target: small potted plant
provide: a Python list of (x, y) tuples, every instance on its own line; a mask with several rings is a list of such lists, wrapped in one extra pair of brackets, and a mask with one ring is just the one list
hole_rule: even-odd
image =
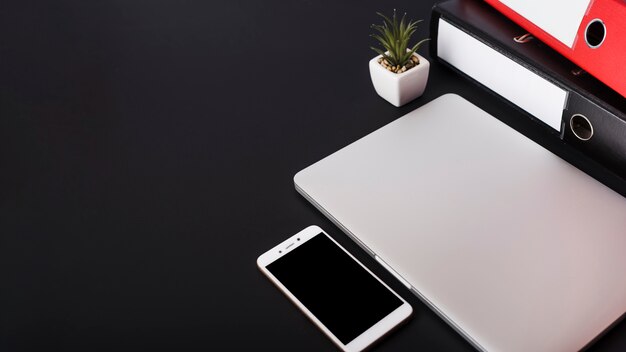
[(417, 24), (423, 21), (406, 21), (406, 12), (399, 21), (395, 9), (391, 18), (380, 13), (376, 13), (383, 18), (383, 25), (371, 25), (375, 32), (371, 35), (383, 48), (370, 47), (380, 55), (369, 61), (370, 75), (376, 92), (383, 98), (398, 107), (403, 105), (422, 95), (424, 91), (428, 78), (430, 64), (425, 58), (416, 53), (420, 46), (430, 39), (423, 39), (413, 46), (409, 48), (409, 41), (416, 30)]

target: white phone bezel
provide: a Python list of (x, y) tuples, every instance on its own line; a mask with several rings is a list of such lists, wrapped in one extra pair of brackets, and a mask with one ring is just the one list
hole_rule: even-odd
[[(409, 317), (412, 313), (412, 308), (408, 303), (353, 256), (348, 252), (323, 230), (317, 226), (313, 225), (306, 228), (260, 256), (257, 260), (257, 265), (262, 272), (316, 325), (338, 346), (345, 351), (361, 351), (366, 348), (386, 334)], [(402, 305), (347, 344), (344, 344), (325, 326), (273, 275), (266, 268), (269, 264), (280, 258), (320, 233), (327, 237), (347, 254), (351, 258), (385, 287), (402, 301)]]

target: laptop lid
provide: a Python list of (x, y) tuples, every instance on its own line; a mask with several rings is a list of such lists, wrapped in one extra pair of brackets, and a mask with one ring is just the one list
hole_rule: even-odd
[(548, 351), (579, 350), (615, 322), (626, 310), (626, 199), (457, 95), (448, 94), (436, 99), (299, 172), (293, 179), (298, 191), (400, 279), (418, 296), (479, 349), (494, 351)]

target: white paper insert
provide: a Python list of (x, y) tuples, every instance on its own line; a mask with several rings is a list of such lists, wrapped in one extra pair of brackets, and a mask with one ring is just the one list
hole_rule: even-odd
[(546, 1), (534, 0), (498, 0), (503, 4), (536, 25), (561, 42), (571, 48), (573, 47), (577, 32), (580, 25), (590, 3), (590, 0), (550, 0)]
[(567, 96), (567, 92), (500, 53), (461, 30), (440, 18), (438, 31), (437, 46), (438, 56), (447, 62), (542, 121), (559, 132), (561, 127), (562, 113)]

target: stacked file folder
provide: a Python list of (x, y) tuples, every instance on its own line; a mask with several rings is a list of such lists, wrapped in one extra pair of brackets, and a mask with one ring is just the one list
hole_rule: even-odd
[[(431, 23), (431, 55), (450, 67), (524, 111), (539, 126), (550, 130), (557, 137), (574, 146), (622, 177), (626, 179), (626, 99), (621, 94), (582, 69), (545, 42), (538, 39), (535, 33), (531, 34), (495, 8), (484, 2), (476, 0), (452, 0), (434, 5)], [(596, 67), (603, 67), (602, 62), (586, 64), (600, 75), (612, 75), (611, 82), (616, 86), (624, 85), (623, 78), (614, 79), (626, 72), (626, 67), (616, 72)], [(503, 5), (504, 1), (488, 0), (504, 12), (518, 13)], [(623, 2), (616, 2), (616, 6), (626, 6)], [(511, 7), (516, 1), (506, 0)], [(517, 19), (527, 24), (527, 18)], [(603, 41), (609, 41), (606, 32)], [(581, 39), (574, 36), (574, 43)], [(596, 44), (602, 39), (594, 38)], [(535, 30), (540, 27), (533, 24)]]
[(623, 58), (626, 53), (626, 26), (624, 22), (626, 18), (626, 3), (621, 0), (553, 0), (549, 1), (525, 0), (485, 0), (503, 14), (552, 48), (572, 61), (586, 71), (612, 88), (623, 96), (626, 96), (626, 71), (623, 67)]

